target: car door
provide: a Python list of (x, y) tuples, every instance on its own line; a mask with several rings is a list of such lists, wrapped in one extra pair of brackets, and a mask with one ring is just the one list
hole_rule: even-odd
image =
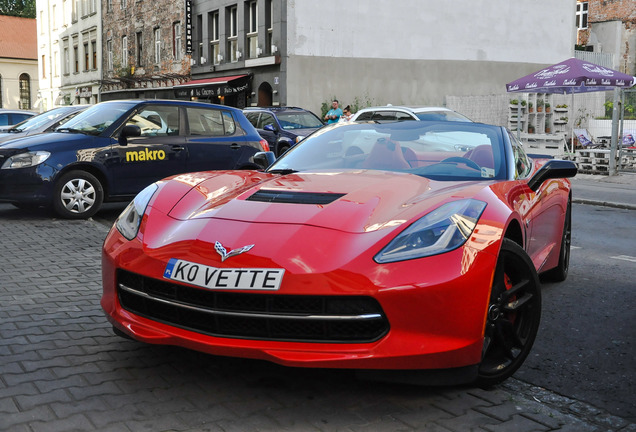
[(180, 133), (180, 111), (178, 105), (154, 105), (150, 104), (135, 112), (128, 118), (125, 124), (139, 126), (141, 130), (141, 136), (127, 138), (127, 145), (115, 144), (113, 148), (116, 155), (116, 163), (111, 163), (111, 170), (113, 174), (113, 189), (112, 194), (117, 195), (135, 194), (148, 185), (162, 178), (186, 171), (187, 151), (185, 145), (185, 136)]
[[(552, 190), (557, 182), (549, 180), (540, 185), (537, 191), (533, 192), (527, 187), (519, 190), (524, 194), (516, 201), (522, 204), (518, 209), (525, 221), (526, 229), (526, 251), (537, 268), (543, 263), (552, 249), (560, 239), (563, 226), (563, 210), (559, 205), (561, 201), (557, 194)], [(513, 135), (509, 134), (512, 145), (515, 167), (515, 177), (525, 184), (533, 171), (532, 163), (526, 154), (522, 146)]]
[(186, 144), (188, 152), (188, 159), (186, 165), (187, 172), (213, 170), (234, 169), (241, 155), (244, 139), (230, 111), (214, 108), (186, 107), (187, 128)]

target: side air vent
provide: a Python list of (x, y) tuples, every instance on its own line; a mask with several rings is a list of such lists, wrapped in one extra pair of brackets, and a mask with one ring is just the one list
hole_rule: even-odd
[(303, 204), (326, 205), (336, 200), (345, 195), (346, 194), (332, 193), (295, 192), (291, 191), (263, 190), (259, 190), (248, 198), (246, 199), (249, 201), (272, 202), (282, 203)]

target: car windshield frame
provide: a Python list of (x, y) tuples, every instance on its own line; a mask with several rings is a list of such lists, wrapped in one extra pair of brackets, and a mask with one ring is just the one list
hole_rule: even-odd
[(366, 122), (340, 123), (325, 127), (315, 132), (280, 158), (268, 168), (267, 172), (281, 173), (296, 172), (354, 171), (371, 170), (413, 174), (439, 181), (458, 181), (463, 180), (482, 181), (507, 179), (506, 138), (503, 127), (471, 122), (428, 121), (406, 122)]
[(114, 124), (119, 122), (123, 116), (138, 104), (126, 101), (97, 104), (87, 109), (55, 129), (58, 132), (69, 132), (82, 133), (90, 135), (99, 135), (108, 130)]

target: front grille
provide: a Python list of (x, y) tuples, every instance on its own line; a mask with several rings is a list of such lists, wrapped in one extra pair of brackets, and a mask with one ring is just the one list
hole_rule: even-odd
[(123, 308), (140, 316), (196, 332), (221, 337), (286, 341), (336, 343), (365, 343), (377, 340), (388, 332), (389, 324), (378, 302), (373, 298), (361, 296), (314, 296), (238, 293), (210, 291), (146, 277), (119, 269), (117, 276), (119, 301)]
[(280, 203), (303, 204), (326, 205), (336, 200), (345, 195), (341, 193), (325, 193), (303, 192), (288, 191), (266, 190), (259, 190), (246, 199), (249, 201), (272, 202)]

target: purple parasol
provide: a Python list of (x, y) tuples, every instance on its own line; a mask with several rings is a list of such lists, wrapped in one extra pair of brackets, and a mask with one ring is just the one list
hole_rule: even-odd
[(544, 93), (579, 93), (612, 90), (616, 88), (629, 88), (636, 84), (636, 77), (624, 73), (575, 58), (571, 58), (562, 62), (516, 80), (506, 85), (507, 92)]

